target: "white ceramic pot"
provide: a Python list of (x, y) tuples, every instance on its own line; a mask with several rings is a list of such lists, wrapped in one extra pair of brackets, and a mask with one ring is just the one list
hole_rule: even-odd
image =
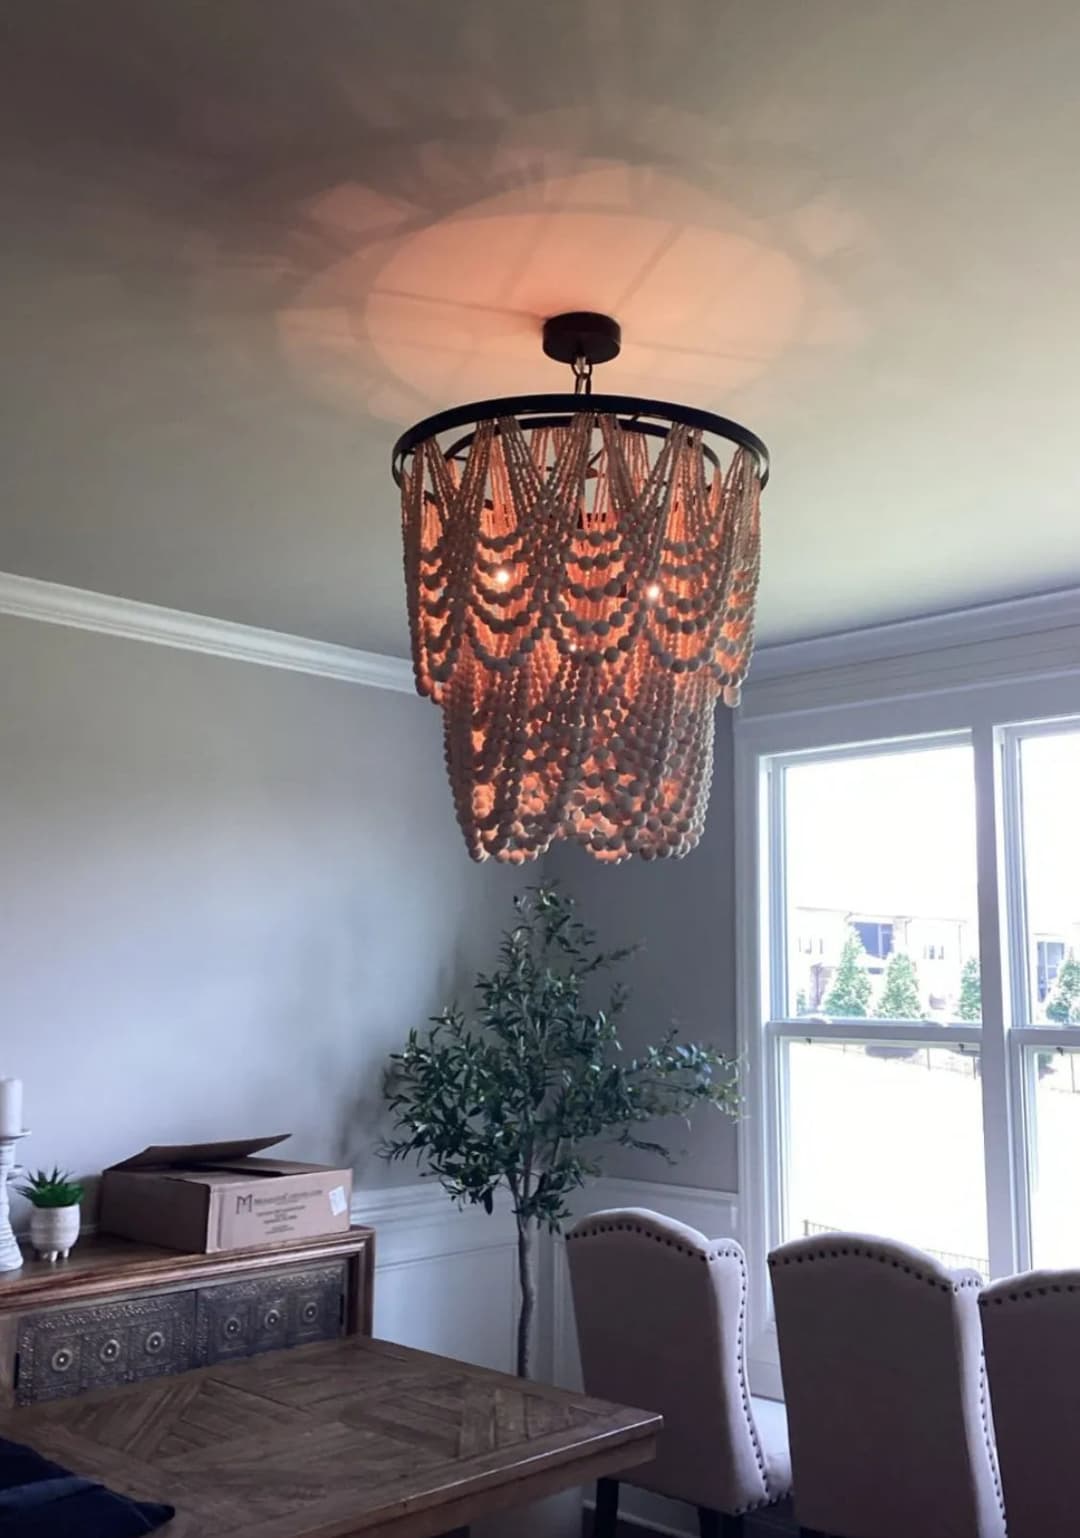
[(48, 1208), (35, 1206), (31, 1207), (30, 1230), (31, 1242), (38, 1258), (54, 1262), (60, 1259), (67, 1259), (71, 1249), (77, 1241), (80, 1230), (80, 1206), (76, 1204), (70, 1206)]

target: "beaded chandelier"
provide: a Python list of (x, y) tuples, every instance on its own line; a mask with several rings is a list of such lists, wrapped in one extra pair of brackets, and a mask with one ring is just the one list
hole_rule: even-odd
[(393, 474), (401, 488), (406, 582), (417, 689), (442, 708), (446, 759), (456, 812), (471, 856), (518, 864), (539, 857), (555, 839), (574, 839), (602, 861), (685, 855), (701, 837), (711, 780), (714, 711), (718, 698), (734, 707), (749, 664), (759, 564), (759, 494), (769, 475), (765, 445), (744, 427), (709, 413), (652, 400), (592, 394), (591, 367), (619, 353), (620, 328), (606, 316), (571, 313), (544, 324), (544, 351), (574, 368), (575, 393), (496, 399), (456, 408), (416, 424), (394, 446)]

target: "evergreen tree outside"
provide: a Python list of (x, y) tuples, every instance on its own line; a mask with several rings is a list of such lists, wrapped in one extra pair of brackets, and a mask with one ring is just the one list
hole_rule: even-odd
[(889, 958), (886, 968), (883, 989), (875, 1011), (878, 1018), (894, 1020), (919, 1020), (926, 1017), (920, 994), (917, 970), (914, 962), (909, 955), (901, 951), (895, 951)]
[(849, 933), (842, 949), (838, 965), (828, 992), (822, 1003), (823, 1012), (829, 1016), (841, 1018), (865, 1018), (871, 994), (871, 980), (862, 963), (866, 953), (861, 939), (855, 928), (849, 928)]
[(960, 1021), (981, 1022), (982, 1012), (980, 963), (978, 956), (971, 956), (964, 962), (961, 974), (957, 1014)]
[(805, 989), (799, 987), (796, 997), (795, 1012), (797, 1016), (803, 1016), (809, 1013), (809, 1006), (808, 997)]
[(1080, 1024), (1080, 963), (1071, 949), (1060, 969), (1045, 1011), (1047, 1020), (1057, 1024)]

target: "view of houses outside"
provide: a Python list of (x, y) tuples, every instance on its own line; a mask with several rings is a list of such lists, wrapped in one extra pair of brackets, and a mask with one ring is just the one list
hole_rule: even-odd
[[(830, 1006), (830, 993), (847, 945), (856, 965), (871, 982), (864, 1015), (873, 1018), (900, 1018), (880, 1008), (890, 958), (902, 955), (910, 960), (920, 1007), (913, 1017), (942, 1022), (978, 1019), (978, 938), (975, 920), (965, 917), (921, 916), (864, 909), (793, 908), (789, 922), (794, 929), (789, 966), (796, 1015), (841, 1015), (849, 1012)], [(1032, 933), (1033, 1023), (1051, 1023), (1047, 1013), (1059, 974), (1069, 957), (1080, 958), (1080, 919), (1059, 913), (1057, 927)]]
[[(788, 1045), (785, 1214), (786, 1237), (839, 1228), (891, 1235), (936, 1253), (949, 1264), (988, 1269), (981, 1099), (977, 1042), (962, 1036), (962, 1022), (980, 1020), (973, 774), (970, 747), (952, 746), (811, 761), (786, 769), (786, 863), (789, 1015), (807, 1019), (808, 1039)], [(1022, 757), (1025, 881), (1031, 978), (1031, 1023), (1080, 1022), (1080, 733), (1025, 740)], [(1036, 1262), (1080, 1265), (1080, 1210), (1074, 1173), (1080, 1166), (1080, 1067), (1073, 1053), (1039, 1053), (1033, 1098), (1032, 1203)], [(813, 1041), (812, 1017), (928, 1020), (958, 1026), (956, 1048)]]

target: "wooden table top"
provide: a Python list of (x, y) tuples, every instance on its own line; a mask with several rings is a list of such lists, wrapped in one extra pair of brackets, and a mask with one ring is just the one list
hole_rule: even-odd
[(161, 1532), (167, 1538), (432, 1538), (494, 1511), (514, 1507), (647, 1461), (653, 1457), (661, 1418), (388, 1343), (355, 1336), (0, 1413), (0, 1435), (29, 1445), (78, 1474), (95, 1477), (127, 1495), (174, 1504), (178, 1516)]

